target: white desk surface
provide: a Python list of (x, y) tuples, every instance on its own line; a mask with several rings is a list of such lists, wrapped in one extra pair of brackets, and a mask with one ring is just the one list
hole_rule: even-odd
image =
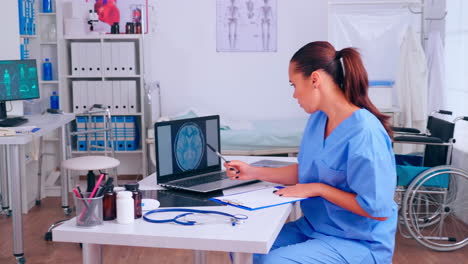
[[(199, 250), (206, 250), (249, 253), (267, 253), (290, 213), (293, 205), (287, 204), (255, 211), (249, 211), (230, 206), (200, 207), (195, 208), (209, 210), (217, 210), (234, 214), (245, 214), (250, 218), (238, 226), (232, 226), (228, 223), (220, 223), (191, 226), (184, 226), (172, 223), (159, 224), (146, 222), (142, 219), (137, 219), (133, 224), (127, 225), (118, 224), (114, 221), (106, 221), (103, 225), (90, 228), (81, 228), (76, 226), (75, 217), (53, 230), (53, 240), (61, 242), (75, 242), (108, 245), (120, 245), (150, 247), (171, 248)], [(296, 161), (296, 158), (249, 157), (228, 157), (232, 159), (239, 159), (250, 163), (262, 159), (276, 159), (286, 161)], [(155, 175), (144, 178), (140, 183), (141, 189), (160, 189), (155, 183)], [(237, 191), (254, 187), (249, 185), (230, 191)], [(171, 217), (170, 213), (166, 214)]]
[(75, 119), (75, 115), (71, 113), (67, 113), (63, 114), (51, 114), (37, 115), (25, 116), (29, 121), (21, 126), (35, 126), (41, 129), (36, 132), (32, 134), (28, 134), (12, 136), (0, 137), (0, 144), (7, 145), (13, 145), (26, 144), (32, 141), (33, 137), (38, 137), (42, 136), (63, 125), (66, 124)]

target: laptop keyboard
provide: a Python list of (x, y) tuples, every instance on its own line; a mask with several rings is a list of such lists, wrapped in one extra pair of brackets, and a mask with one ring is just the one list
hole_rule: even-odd
[(216, 173), (211, 175), (205, 176), (189, 179), (178, 181), (171, 184), (173, 185), (183, 187), (189, 187), (198, 185), (215, 181), (221, 180), (228, 179), (228, 177), (224, 172), (222, 173)]

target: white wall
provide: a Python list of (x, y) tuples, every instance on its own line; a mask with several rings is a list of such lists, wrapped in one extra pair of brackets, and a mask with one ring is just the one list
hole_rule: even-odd
[[(0, 21), (2, 38), (1, 42), (0, 55), (0, 60), (19, 59), (20, 57), (20, 48), (19, 31), (18, 8), (18, 2), (14, 0), (9, 0), (7, 1), (2, 1), (0, 12)], [(23, 111), (22, 107), (22, 101), (16, 101), (12, 103), (13, 110), (7, 114), (10, 115), (22, 115)], [(10, 110), (9, 102), (7, 105), (7, 110)]]
[(175, 115), (191, 107), (203, 112), (216, 113), (227, 118), (252, 120), (259, 119), (271, 119), (304, 116), (303, 111), (292, 97), (293, 89), (289, 86), (288, 71), (289, 61), (294, 52), (308, 42), (327, 39), (327, 0), (312, 1), (308, 0), (278, 0), (278, 51), (267, 53), (216, 53), (216, 0), (200, 0), (196, 1), (180, 0), (150, 0), (150, 4), (155, 6), (155, 16), (149, 19), (155, 19), (156, 28), (152, 43), (145, 49), (151, 49), (147, 58), (151, 63), (151, 71), (147, 79), (158, 80), (161, 86), (162, 115)]

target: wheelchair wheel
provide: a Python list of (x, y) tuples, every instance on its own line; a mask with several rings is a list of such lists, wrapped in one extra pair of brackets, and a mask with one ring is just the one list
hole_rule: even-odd
[(462, 193), (458, 191), (458, 186), (468, 185), (468, 172), (448, 166), (438, 166), (420, 173), (409, 185), (403, 199), (402, 214), (406, 227), (413, 238), (422, 245), (437, 251), (452, 251), (463, 247), (468, 244), (468, 223), (466, 223), (460, 218), (468, 213), (468, 204), (463, 200)]

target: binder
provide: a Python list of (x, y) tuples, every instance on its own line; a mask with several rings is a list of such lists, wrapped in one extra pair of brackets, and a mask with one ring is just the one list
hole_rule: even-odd
[(114, 133), (114, 135), (116, 138), (117, 143), (116, 146), (117, 147), (116, 150), (119, 151), (125, 151), (125, 117), (123, 116), (116, 116), (115, 119), (115, 123), (116, 133)]
[(112, 144), (111, 146), (111, 142), (109, 137), (109, 148), (111, 147), (115, 150), (117, 150), (117, 118), (116, 116), (112, 116), (111, 119), (111, 123), (113, 139)]
[(100, 77), (101, 75), (101, 58), (100, 47), (100, 43), (82, 43), (83, 46), (84, 44), (84, 49), (86, 53), (84, 57), (86, 62), (85, 68), (86, 66), (86, 77)]
[(272, 192), (274, 191), (283, 188), (282, 186), (277, 186), (275, 187), (270, 187), (238, 193), (222, 196), (210, 198), (212, 200), (224, 204), (233, 206), (247, 210), (252, 211), (285, 204), (303, 200), (307, 199), (309, 198), (293, 197), (282, 197), (277, 195)]
[(136, 67), (135, 53), (136, 51), (134, 42), (121, 42), (120, 44), (121, 64), (121, 68), (123, 75), (127, 76), (131, 76), (136, 75), (136, 71), (135, 67)]
[(93, 105), (97, 103), (96, 96), (97, 96), (96, 92), (96, 88), (97, 84), (99, 81), (87, 81), (87, 98), (86, 103), (88, 111)]
[(112, 42), (111, 45), (111, 51), (112, 57), (111, 55), (112, 65), (111, 76), (121, 76), (121, 72), (120, 67), (121, 69), (120, 59), (122, 55), (120, 53), (120, 43), (118, 42)]
[(104, 105), (106, 100), (105, 101), (105, 97), (107, 97), (107, 95), (103, 93), (103, 81), (93, 81), (94, 99), (94, 104), (100, 104)]
[(79, 89), (81, 92), (81, 98), (80, 100), (81, 108), (79, 113), (82, 113), (88, 110), (88, 82), (86, 81), (78, 81), (80, 89), (79, 87)]
[(127, 114), (129, 113), (128, 109), (129, 97), (129, 82), (132, 82), (130, 81), (120, 81), (120, 98), (121, 110), (120, 114)]
[(112, 76), (112, 48), (111, 43), (107, 42), (105, 42), (103, 43), (102, 56), (102, 67), (103, 75), (106, 76)]
[(137, 98), (136, 81), (129, 81), (127, 85), (128, 85), (128, 112), (129, 114), (133, 114), (137, 113)]
[[(95, 144), (99, 147), (95, 149), (98, 151), (104, 151), (105, 134), (104, 131), (99, 131), (101, 132), (96, 132), (96, 139)], [(95, 128), (98, 129), (104, 129), (104, 116), (96, 116), (95, 119)]]
[(125, 150), (128, 151), (132, 151), (136, 150), (136, 137), (137, 133), (136, 128), (136, 120), (135, 116), (126, 116), (125, 119)]
[(103, 91), (102, 89), (103, 102), (104, 106), (111, 111), (113, 110), (113, 95), (112, 82), (110, 81), (103, 81), (102, 86)]
[[(89, 144), (91, 152), (92, 151), (96, 151), (98, 149), (95, 147), (97, 144), (97, 140), (96, 142), (97, 137), (97, 133), (95, 132), (93, 133), (88, 134), (88, 139), (90, 144)], [(88, 127), (87, 128), (88, 130), (92, 130), (96, 128), (96, 116), (91, 116), (91, 122), (88, 123)]]
[(89, 71), (88, 67), (89, 63), (89, 59), (88, 48), (87, 43), (78, 43), (79, 51), (79, 56), (80, 56), (79, 60), (80, 74), (79, 76), (88, 77), (89, 75)]
[(72, 72), (72, 76), (81, 76), (80, 54), (80, 49), (79, 45), (82, 43), (72, 42), (71, 45), (71, 60)]
[(81, 103), (81, 86), (79, 81), (72, 81), (72, 89), (73, 107), (73, 113), (80, 113), (82, 112)]
[(122, 112), (121, 109), (121, 93), (120, 82), (122, 81), (112, 81), (112, 101), (113, 105), (112, 112), (113, 115), (119, 114)]
[[(87, 151), (87, 135), (78, 135), (76, 140), (77, 142), (77, 144), (76, 149), (79, 151)], [(87, 129), (87, 126), (88, 118), (83, 116), (77, 116), (76, 119), (77, 128), (77, 132), (79, 132), (83, 131)]]

